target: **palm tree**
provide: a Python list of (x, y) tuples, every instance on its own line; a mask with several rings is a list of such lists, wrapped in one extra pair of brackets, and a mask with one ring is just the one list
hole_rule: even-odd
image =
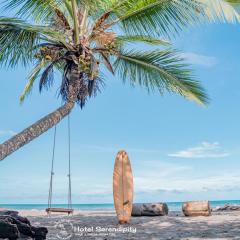
[[(167, 39), (189, 25), (200, 22), (205, 19), (212, 20), (223, 18), (230, 21), (238, 20), (238, 16), (234, 10), (229, 11), (231, 5), (222, 5), (224, 1), (216, 0), (217, 6), (210, 4), (214, 1), (201, 0), (85, 0), (9, 0), (5, 2), (4, 9), (10, 9), (17, 12), (15, 17), (0, 17), (0, 64), (13, 67), (19, 64), (27, 65), (34, 62), (34, 67), (29, 77), (29, 81), (19, 99), (22, 103), (31, 90), (35, 82), (39, 79), (39, 91), (50, 88), (54, 80), (54, 73), (60, 70), (62, 77), (59, 93), (65, 104), (7, 141), (0, 145), (0, 161), (24, 145), (28, 143), (55, 125), (70, 113), (76, 103), (83, 107), (89, 98), (96, 95), (104, 83), (102, 74), (104, 67), (124, 81), (129, 81), (132, 86), (139, 85), (150, 91), (158, 90), (161, 94), (165, 91), (176, 93), (188, 99), (193, 100), (204, 105), (208, 99), (202, 87), (193, 77), (191, 72), (175, 50), (171, 49), (162, 37)], [(130, 49), (128, 43), (135, 43), (140, 42), (155, 46), (154, 50), (149, 51)], [(227, 6), (228, 11), (224, 11)]]

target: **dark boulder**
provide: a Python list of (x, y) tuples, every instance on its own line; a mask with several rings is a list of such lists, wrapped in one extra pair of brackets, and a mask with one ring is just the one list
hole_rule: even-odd
[(12, 216), (8, 216), (7, 215), (3, 216), (0, 216), (0, 220), (1, 220), (9, 224), (16, 225), (18, 230), (19, 231), (21, 235), (23, 235), (27, 236), (32, 237), (34, 236), (34, 232), (31, 229), (31, 225), (20, 221), (16, 218)]
[(18, 216), (13, 216), (15, 219), (19, 221), (28, 225), (31, 225), (30, 221), (25, 217), (24, 217), (17, 215)]
[(4, 215), (13, 216), (18, 216), (19, 213), (16, 211), (5, 210), (1, 210), (0, 212), (0, 216)]
[(19, 216), (18, 212), (12, 211), (0, 211), (0, 238), (12, 240), (18, 239), (20, 237), (31, 237), (32, 239), (39, 240), (45, 240), (48, 232), (47, 228), (43, 227), (36, 227), (32, 226), (30, 222), (27, 218)]
[(32, 230), (34, 233), (34, 239), (37, 240), (45, 240), (48, 232), (48, 229), (44, 227), (33, 227), (32, 225)]
[(20, 233), (16, 225), (8, 222), (9, 221), (0, 220), (0, 238), (4, 239), (6, 238), (10, 240), (15, 240), (19, 238), (20, 237)]

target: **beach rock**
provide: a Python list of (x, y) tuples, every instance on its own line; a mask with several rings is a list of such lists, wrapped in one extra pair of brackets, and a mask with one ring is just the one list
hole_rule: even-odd
[(14, 219), (26, 224), (31, 225), (29, 220), (25, 217), (19, 216), (20, 215), (10, 214), (12, 213), (8, 214), (7, 210), (5, 213), (6, 214), (0, 214), (0, 218), (4, 218), (8, 216), (9, 217), (15, 218)]
[(4, 239), (15, 240), (19, 238), (20, 236), (20, 232), (18, 230), (17, 226), (8, 222), (4, 221), (5, 220), (0, 220), (0, 238)]
[(18, 221), (15, 220), (16, 224), (18, 229), (21, 234), (29, 237), (34, 237), (34, 232), (32, 230), (32, 226), (28, 225), (24, 223), (22, 223)]
[(240, 205), (233, 205), (227, 204), (222, 207), (217, 207), (213, 210), (216, 211), (240, 211)]
[(20, 233), (21, 234), (27, 236), (32, 237), (34, 236), (34, 232), (31, 230), (31, 226), (29, 223), (29, 225), (25, 223), (20, 221), (14, 217), (10, 216), (6, 216), (7, 215), (3, 216), (0, 216), (0, 220), (2, 220), (6, 222), (7, 223), (12, 224), (17, 226), (17, 228)]
[(146, 216), (163, 216), (168, 215), (168, 208), (167, 204), (163, 203), (146, 203), (142, 204), (133, 204), (132, 215), (133, 217)]
[(5, 210), (1, 210), (0, 212), (0, 216), (5, 215), (14, 216), (18, 216), (19, 213), (16, 211)]
[(37, 240), (45, 240), (47, 236), (48, 230), (47, 228), (43, 227), (32, 227), (32, 229), (34, 233), (34, 239)]
[(185, 216), (210, 216), (211, 214), (211, 210), (210, 206), (209, 201), (193, 201), (189, 202), (185, 202), (182, 207), (183, 212)]
[(18, 239), (20, 237), (30, 237), (36, 240), (45, 240), (48, 232), (47, 228), (43, 227), (36, 227), (32, 226), (30, 222), (27, 218), (19, 216), (18, 212), (10, 211), (1, 211), (0, 218), (0, 238), (14, 239)]
[(19, 221), (28, 225), (31, 225), (29, 220), (25, 217), (24, 217), (17, 215), (18, 216), (13, 216), (15, 219)]

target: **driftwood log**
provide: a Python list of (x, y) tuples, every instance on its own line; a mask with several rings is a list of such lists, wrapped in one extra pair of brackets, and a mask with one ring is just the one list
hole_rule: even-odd
[(210, 206), (209, 201), (194, 201), (190, 202), (185, 202), (182, 207), (183, 212), (185, 216), (210, 216), (211, 214), (211, 210)]
[(168, 208), (167, 204), (163, 203), (146, 203), (142, 204), (133, 204), (132, 215), (133, 217), (148, 216), (163, 216), (168, 215)]
[(0, 238), (5, 239), (13, 240), (17, 239), (21, 237), (29, 237), (36, 240), (42, 240), (46, 239), (46, 236), (48, 232), (47, 228), (43, 227), (36, 227), (32, 226), (30, 222), (27, 218), (19, 216), (18, 212), (12, 211), (0, 211)]

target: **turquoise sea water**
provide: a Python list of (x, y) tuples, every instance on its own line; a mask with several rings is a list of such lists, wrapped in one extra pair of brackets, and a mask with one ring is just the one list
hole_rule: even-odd
[[(89, 211), (93, 210), (97, 211), (106, 210), (114, 210), (114, 205), (112, 204), (73, 204), (73, 208), (76, 210)], [(11, 209), (19, 209), (31, 210), (33, 209), (42, 210), (47, 208), (47, 204), (0, 204), (0, 208)], [(233, 205), (235, 204), (240, 205), (240, 200), (224, 200), (220, 201), (210, 201), (211, 207), (214, 208), (218, 206), (224, 206), (225, 204), (229, 204)], [(183, 202), (167, 202), (170, 211), (181, 211), (182, 203)], [(67, 208), (67, 205), (63, 204), (56, 204), (51, 206), (54, 207)]]

